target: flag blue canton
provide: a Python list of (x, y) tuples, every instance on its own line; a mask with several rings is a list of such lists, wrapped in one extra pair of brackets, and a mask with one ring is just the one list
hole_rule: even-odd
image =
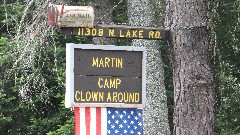
[(107, 134), (110, 135), (141, 135), (143, 134), (143, 130), (142, 113), (142, 109), (128, 108), (107, 108)]

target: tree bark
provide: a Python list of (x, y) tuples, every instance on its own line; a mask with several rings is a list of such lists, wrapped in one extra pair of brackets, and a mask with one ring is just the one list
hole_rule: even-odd
[[(111, 6), (109, 0), (95, 0), (93, 5), (92, 5), (94, 8), (95, 19), (95, 23), (99, 23), (108, 24), (112, 22), (112, 16), (111, 9), (112, 11)], [(115, 39), (109, 38), (98, 37), (94, 37), (93, 40), (94, 44), (101, 45), (114, 45), (115, 43)]]
[[(147, 97), (146, 106), (143, 111), (143, 119), (144, 135), (170, 135), (168, 120), (167, 100), (166, 95), (166, 91), (164, 83), (164, 72), (162, 66), (161, 52), (159, 51), (158, 41), (148, 40), (133, 40), (132, 46), (142, 46), (147, 48)], [(155, 15), (153, 1), (147, 0), (128, 0), (128, 15), (130, 24), (137, 26), (155, 26)]]
[(170, 37), (169, 41), (172, 51), (173, 74), (174, 92), (174, 101), (175, 105), (174, 112), (175, 122), (174, 131), (176, 135), (213, 135), (214, 111), (214, 88), (213, 75), (210, 63), (208, 49), (209, 51), (208, 33), (206, 21), (206, 12), (207, 0), (167, 0), (166, 15), (166, 25), (169, 30), (170, 28)]

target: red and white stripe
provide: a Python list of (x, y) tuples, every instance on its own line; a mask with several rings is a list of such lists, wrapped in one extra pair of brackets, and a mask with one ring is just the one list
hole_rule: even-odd
[(75, 122), (75, 135), (106, 135), (107, 133), (107, 109), (105, 108), (99, 108), (101, 107), (93, 108), (88, 107), (82, 108), (76, 107), (74, 108)]

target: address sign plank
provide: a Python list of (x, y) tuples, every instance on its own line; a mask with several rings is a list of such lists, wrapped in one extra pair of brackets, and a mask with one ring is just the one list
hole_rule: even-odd
[(120, 25), (98, 25), (92, 28), (82, 27), (64, 27), (60, 28), (62, 34), (65, 35), (88, 36), (97, 37), (116, 38), (144, 39), (158, 40), (166, 38), (165, 37), (165, 30), (161, 28), (151, 27), (132, 26)]

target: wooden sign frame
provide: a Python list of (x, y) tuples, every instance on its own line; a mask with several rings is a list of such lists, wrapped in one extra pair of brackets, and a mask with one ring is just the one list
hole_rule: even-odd
[[(65, 101), (65, 105), (67, 108), (72, 107), (109, 107), (128, 108), (144, 108), (146, 101), (146, 48), (144, 47), (123, 46), (105, 45), (82, 44), (81, 44), (66, 43), (66, 88)], [(75, 70), (79, 70), (73, 65), (78, 62), (77, 61), (74, 57), (77, 49), (83, 50), (93, 50), (112, 52), (124, 52), (131, 52), (130, 55), (133, 52), (141, 52), (142, 56), (141, 59), (142, 59), (140, 64), (137, 65), (143, 66), (141, 68), (141, 77), (139, 77), (139, 72), (137, 76), (136, 76), (129, 74), (130, 75), (132, 79), (139, 78), (141, 79), (139, 84), (141, 88), (141, 92), (140, 97), (141, 95), (141, 101), (140, 103), (136, 103), (116, 102), (117, 103), (109, 102), (86, 102), (76, 102), (76, 97), (75, 89), (74, 87), (78, 86), (75, 81), (77, 72), (79, 72)], [(86, 75), (81, 75), (81, 77), (85, 77), (85, 79), (88, 74), (84, 72)], [(118, 75), (114, 75), (116, 76), (125, 77), (125, 75), (122, 76)], [(127, 82), (130, 80), (128, 80), (124, 82), (126, 86)], [(93, 70), (89, 70), (89, 72), (95, 71)], [(94, 77), (91, 73), (91, 77), (94, 78)], [(132, 82), (128, 82), (130, 83), (134, 83), (134, 81)], [(130, 88), (126, 87), (126, 90)], [(98, 74), (96, 73), (94, 72), (94, 74)], [(101, 74), (98, 75), (101, 76)], [(92, 85), (92, 83), (89, 84)], [(124, 73), (127, 74), (129, 73)], [(92, 79), (87, 79), (90, 80)], [(140, 81), (135, 81), (138, 82)], [(140, 87), (135, 87), (138, 88)]]

